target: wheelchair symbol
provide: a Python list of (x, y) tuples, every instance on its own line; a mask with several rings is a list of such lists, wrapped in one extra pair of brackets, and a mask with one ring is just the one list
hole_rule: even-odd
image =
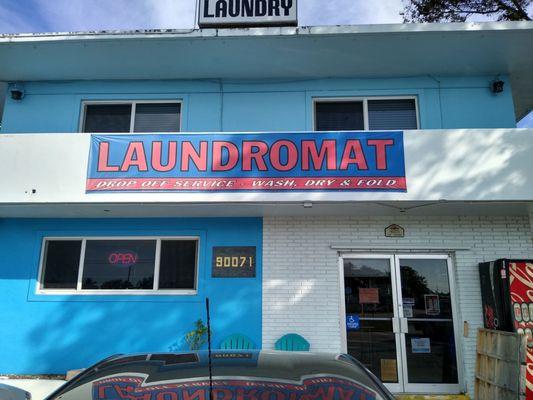
[(360, 325), (359, 317), (357, 316), (352, 315), (348, 315), (346, 321), (347, 329), (350, 330), (355, 330), (359, 329)]

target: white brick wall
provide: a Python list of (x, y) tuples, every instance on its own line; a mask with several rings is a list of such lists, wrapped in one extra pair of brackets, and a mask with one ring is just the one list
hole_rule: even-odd
[[(461, 337), (465, 370), (465, 379), (468, 385), (468, 392), (473, 395), (473, 377), (475, 366), (476, 329), (482, 326), (482, 312), (477, 263), (505, 257), (521, 258), (533, 258), (532, 232), (528, 216), (520, 217), (414, 217), (403, 215), (399, 217), (264, 217), (263, 272), (263, 348), (272, 349), (275, 341), (285, 333), (294, 332), (304, 336), (310, 341), (313, 351), (339, 351), (341, 347), (340, 336), (338, 257), (337, 252), (330, 249), (330, 245), (350, 243), (354, 245), (401, 246), (469, 247), (469, 251), (456, 251), (454, 262), (461, 321), (468, 321), (471, 330), (467, 338)], [(393, 239), (384, 237), (384, 228), (392, 223), (401, 224), (406, 230), (405, 238)]]

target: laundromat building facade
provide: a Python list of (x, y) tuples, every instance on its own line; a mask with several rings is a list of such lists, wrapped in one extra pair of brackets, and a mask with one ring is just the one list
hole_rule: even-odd
[(483, 323), (477, 263), (502, 258), (533, 259), (533, 129), (516, 129), (516, 122), (532, 107), (533, 60), (526, 48), (533, 38), (533, 25), (525, 22), (464, 24), (221, 29), (0, 36), (0, 80), (6, 84), (0, 139), (0, 313), (0, 374), (53, 374), (87, 366), (111, 354), (187, 350), (186, 336), (199, 318), (205, 322), (205, 297), (210, 299), (214, 348), (232, 333), (247, 336), (257, 348), (274, 349), (276, 341), (289, 332), (301, 335), (315, 352), (350, 352), (397, 393), (473, 393), (476, 332)]

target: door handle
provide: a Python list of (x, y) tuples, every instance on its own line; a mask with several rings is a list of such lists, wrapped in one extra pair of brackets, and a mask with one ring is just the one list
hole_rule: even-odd
[(396, 317), (398, 318), (392, 318), (392, 321), (393, 333), (408, 333), (408, 319), (406, 318), (402, 318)]
[(399, 318), (400, 322), (400, 333), (408, 333), (408, 319), (406, 318)]
[(393, 333), (398, 334), (396, 333), (401, 333), (399, 318), (392, 318), (392, 321)]

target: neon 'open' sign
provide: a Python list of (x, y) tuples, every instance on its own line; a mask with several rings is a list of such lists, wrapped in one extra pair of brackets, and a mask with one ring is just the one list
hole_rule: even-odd
[(138, 259), (138, 255), (134, 252), (130, 251), (124, 251), (120, 250), (122, 251), (118, 251), (110, 253), (108, 257), (108, 262), (112, 265), (117, 265), (130, 266), (136, 264)]

